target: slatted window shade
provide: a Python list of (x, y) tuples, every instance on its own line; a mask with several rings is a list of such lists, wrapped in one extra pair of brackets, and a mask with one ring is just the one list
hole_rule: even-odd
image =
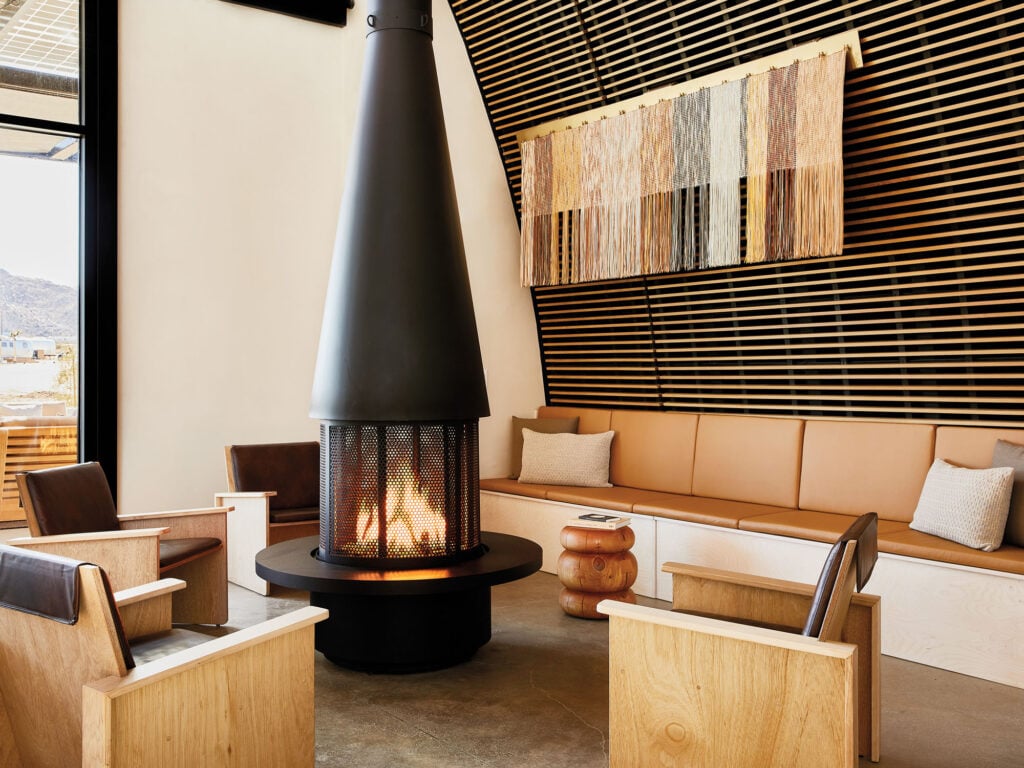
[(859, 31), (865, 66), (847, 75), (844, 118), (845, 256), (534, 290), (548, 402), (562, 404), (857, 418), (921, 419), (947, 423), (1017, 424), (1024, 420), (1024, 253), (1021, 222), (1024, 204), (1024, 2), (933, 0), (680, 3), (552, 0), (534, 3), (451, 0), (489, 112), (517, 208), (521, 169), (515, 132), (775, 53), (852, 28)]

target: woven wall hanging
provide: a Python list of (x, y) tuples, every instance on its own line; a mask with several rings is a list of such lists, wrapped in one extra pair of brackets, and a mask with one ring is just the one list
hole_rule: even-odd
[(663, 100), (652, 106), (522, 141), (522, 284), (527, 286), (563, 284), (785, 259), (840, 255), (843, 237), (842, 117), (847, 51), (843, 50)]

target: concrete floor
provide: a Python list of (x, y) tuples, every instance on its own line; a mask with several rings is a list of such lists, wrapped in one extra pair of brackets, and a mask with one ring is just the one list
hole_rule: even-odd
[[(373, 675), (340, 669), (317, 654), (316, 671), (317, 765), (359, 768), (468, 768), (577, 767), (607, 765), (607, 623), (565, 617), (556, 603), (560, 586), (553, 575), (538, 573), (524, 580), (492, 589), (493, 638), (470, 662), (443, 671), (403, 676)], [(1024, 765), (1024, 691), (886, 657), (882, 667), (882, 768), (1007, 768)], [(266, 599), (231, 585), (231, 628), (240, 628), (289, 610), (302, 603), (302, 592)], [(189, 644), (205, 638), (187, 630), (175, 630), (172, 637), (151, 643), (165, 653), (168, 645)], [(156, 649), (138, 648), (142, 656)]]

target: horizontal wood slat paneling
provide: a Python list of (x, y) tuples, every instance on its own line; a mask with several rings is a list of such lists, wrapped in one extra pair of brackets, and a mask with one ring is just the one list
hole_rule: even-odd
[(543, 2), (451, 0), (488, 110), (516, 209), (522, 183), (516, 132), (714, 72), (853, 28), (859, 31), (865, 66), (848, 75), (845, 94), (845, 255), (841, 257), (539, 289), (533, 291), (548, 401), (552, 404), (851, 418), (920, 419), (952, 424), (1024, 422), (1024, 246), (1024, 3), (993, 0), (799, 0), (777, 4), (751, 0), (710, 3), (601, 0), (547, 0)]

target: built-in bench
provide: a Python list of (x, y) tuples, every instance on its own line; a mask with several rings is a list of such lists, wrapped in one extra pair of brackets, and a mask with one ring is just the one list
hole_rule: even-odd
[(659, 572), (660, 563), (675, 561), (798, 581), (814, 581), (826, 549), (858, 514), (874, 510), (879, 516), (879, 562), (867, 590), (882, 596), (882, 653), (1024, 688), (1024, 646), (1018, 639), (1024, 620), (1024, 548), (1004, 544), (995, 552), (982, 552), (908, 528), (928, 471), (936, 456), (965, 467), (988, 468), (997, 438), (1024, 445), (1024, 429), (940, 426), (918, 423), (849, 421), (541, 407), (538, 417), (579, 416), (579, 433), (614, 431), (609, 472), (610, 488), (541, 486), (500, 478), (481, 480), (483, 527), (531, 537), (544, 547), (544, 570), (555, 572), (561, 527), (584, 509), (611, 510), (631, 516), (640, 573), (634, 588), (639, 594), (670, 600), (671, 580)]

